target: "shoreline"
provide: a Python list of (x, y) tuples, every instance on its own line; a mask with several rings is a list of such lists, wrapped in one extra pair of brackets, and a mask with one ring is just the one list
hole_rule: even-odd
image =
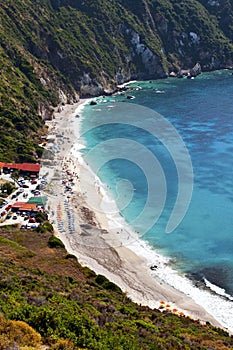
[[(133, 236), (133, 240), (139, 244), (133, 247), (125, 244), (126, 242), (119, 234), (119, 222), (114, 226), (107, 215), (103, 214), (103, 194), (95, 184), (96, 177), (84, 162), (79, 152), (79, 148), (75, 150), (72, 145), (77, 144), (77, 136), (72, 131), (72, 123), (80, 124), (80, 117), (75, 117), (82, 107), (90, 99), (85, 99), (74, 105), (66, 105), (61, 112), (56, 114), (54, 119), (48, 122), (50, 138), (57, 142), (55, 149), (55, 157), (51, 164), (45, 159), (42, 171), (48, 174), (50, 184), (47, 192), (50, 215), (50, 220), (53, 224), (58, 236), (63, 242), (68, 252), (75, 254), (81, 264), (87, 266), (99, 274), (103, 274), (111, 281), (117, 284), (134, 302), (154, 308), (161, 308), (161, 301), (165, 301), (165, 305), (169, 305), (166, 309), (170, 311), (174, 309), (194, 319), (199, 319), (202, 323), (207, 321), (216, 326), (223, 328), (223, 326), (201, 306), (195, 303), (190, 297), (170, 286), (153, 274), (145, 257), (139, 255), (141, 241)], [(64, 192), (64, 186), (60, 185), (64, 178), (70, 176), (74, 179), (71, 191)], [(93, 213), (93, 205), (87, 205), (94, 200), (96, 209)], [(119, 216), (115, 219), (121, 218), (121, 223), (125, 229), (124, 219)]]

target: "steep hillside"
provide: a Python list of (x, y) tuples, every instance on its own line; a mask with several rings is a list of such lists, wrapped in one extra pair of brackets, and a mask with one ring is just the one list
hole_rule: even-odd
[(230, 1), (190, 0), (177, 1), (161, 0), (86, 0), (82, 1), (72, 0), (0, 0), (0, 146), (0, 160), (13, 160), (28, 161), (39, 158), (42, 151), (36, 146), (38, 129), (43, 127), (42, 118), (50, 117), (54, 107), (60, 102), (71, 102), (78, 99), (78, 95), (91, 95), (102, 94), (104, 90), (112, 90), (116, 84), (132, 79), (153, 79), (166, 76), (171, 71), (178, 72), (192, 67), (199, 61), (204, 71), (233, 66), (232, 21), (232, 5)]
[(60, 241), (53, 241), (53, 246), (48, 234), (39, 234), (34, 231), (29, 232), (16, 230), (4, 231), (0, 229), (0, 346), (1, 350), (10, 349), (45, 349), (42, 345), (46, 345), (46, 349), (74, 350), (81, 349), (105, 350), (116, 349), (133, 350), (206, 349), (226, 350), (233, 348), (233, 339), (224, 331), (208, 325), (202, 325), (187, 318), (174, 315), (170, 313), (151, 309), (134, 304), (121, 292), (117, 286), (110, 282), (103, 276), (97, 275), (88, 269), (81, 267), (74, 256), (67, 254)]

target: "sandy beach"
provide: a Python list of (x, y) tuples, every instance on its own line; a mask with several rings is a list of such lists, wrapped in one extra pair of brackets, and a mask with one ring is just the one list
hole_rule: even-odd
[[(167, 310), (178, 309), (177, 313), (181, 313), (204, 322), (208, 321), (216, 326), (223, 326), (201, 306), (195, 303), (191, 298), (168, 285), (158, 278), (148, 265), (148, 261), (134, 252), (141, 243), (137, 240), (137, 236), (126, 225), (120, 215), (116, 214), (113, 221), (105, 214), (103, 209), (106, 204), (103, 193), (100, 189), (97, 179), (79, 154), (79, 145), (77, 144), (80, 120), (80, 107), (89, 100), (81, 100), (78, 104), (64, 106), (54, 113), (54, 118), (46, 123), (49, 128), (48, 141), (45, 152), (42, 161), (41, 177), (46, 175), (48, 183), (45, 193), (48, 197), (48, 207), (51, 222), (54, 226), (57, 235), (63, 242), (68, 252), (74, 254), (82, 265), (87, 266), (98, 274), (104, 275), (111, 281), (117, 284), (134, 302), (154, 308), (158, 308), (164, 305)], [(107, 204), (114, 207), (113, 202)]]

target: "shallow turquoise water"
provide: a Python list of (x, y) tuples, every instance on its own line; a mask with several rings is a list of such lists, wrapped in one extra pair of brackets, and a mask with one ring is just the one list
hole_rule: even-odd
[[(233, 77), (229, 71), (221, 71), (202, 75), (193, 80), (183, 79), (169, 79), (150, 82), (138, 82), (130, 85), (139, 89), (127, 93), (136, 97), (132, 100), (126, 99), (126, 95), (113, 98), (99, 98), (96, 106), (86, 106), (83, 112), (83, 130), (92, 129), (84, 135), (86, 146), (85, 154), (99, 145), (102, 145), (92, 158), (88, 158), (89, 163), (96, 168), (103, 164), (98, 174), (102, 181), (108, 185), (116, 200), (126, 221), (132, 224), (143, 238), (166, 255), (172, 257), (176, 268), (191, 275), (196, 279), (201, 280), (204, 276), (212, 283), (223, 288), (233, 296), (233, 183), (232, 179), (233, 161)], [(176, 165), (173, 158), (167, 148), (156, 138), (145, 130), (145, 125), (150, 126), (150, 117), (139, 109), (134, 118), (140, 121), (141, 129), (131, 124), (112, 123), (112, 118), (128, 118), (132, 104), (148, 107), (164, 116), (174, 127), (182, 138), (189, 152), (193, 166), (194, 184), (191, 202), (186, 214), (179, 226), (170, 234), (166, 234), (166, 226), (174, 206), (178, 190), (178, 177)], [(150, 174), (150, 167), (141, 164), (137, 159), (142, 159), (150, 165), (149, 153), (144, 153), (138, 145), (142, 145), (156, 157), (165, 175), (167, 188), (164, 208), (159, 216), (161, 209), (155, 198), (155, 205), (150, 203), (142, 220), (135, 226), (134, 221), (145, 207), (149, 191), (148, 179), (152, 177), (158, 178), (157, 173)], [(160, 217), (150, 230), (144, 230), (153, 215)], [(158, 199), (163, 197), (159, 192), (162, 187), (162, 181), (157, 184), (156, 193)], [(102, 143), (114, 139), (118, 139), (116, 144)], [(127, 179), (131, 185), (124, 181), (117, 188), (117, 183), (123, 179)], [(132, 146), (124, 140), (133, 140), (137, 145)], [(104, 123), (108, 123), (104, 125), (94, 126)], [(128, 201), (128, 205), (121, 207)]]

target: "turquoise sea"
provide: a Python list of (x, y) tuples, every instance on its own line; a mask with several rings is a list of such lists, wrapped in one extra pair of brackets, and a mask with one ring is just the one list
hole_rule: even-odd
[[(126, 85), (130, 90), (116, 96), (97, 98), (94, 106), (86, 105), (83, 111), (82, 130), (86, 148), (82, 151), (90, 165), (114, 197), (124, 219), (133, 226), (141, 239), (147, 242), (158, 252), (170, 258), (169, 264), (172, 268), (188, 277), (195, 286), (211, 288), (212, 293), (223, 294), (224, 300), (232, 303), (233, 297), (233, 104), (233, 75), (229, 70), (202, 74), (194, 79), (185, 79), (170, 78), (163, 80), (137, 82)], [(180, 188), (182, 191), (180, 199), (180, 218), (169, 234), (167, 227), (172, 211), (176, 205), (176, 201)], [(155, 129), (153, 120), (159, 120), (160, 116), (164, 122)], [(187, 193), (191, 193), (189, 206)], [(190, 164), (186, 155), (190, 155)], [(166, 124), (166, 120), (170, 126), (171, 130)]]

